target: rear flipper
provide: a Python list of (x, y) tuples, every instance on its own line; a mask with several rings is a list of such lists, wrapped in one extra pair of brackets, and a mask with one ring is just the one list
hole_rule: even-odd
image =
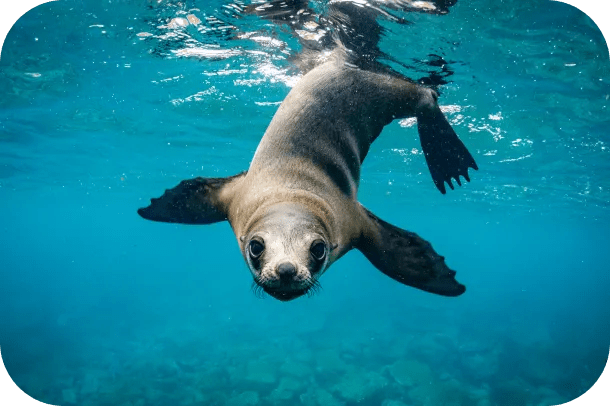
[(401, 283), (429, 292), (445, 296), (458, 296), (465, 292), (465, 286), (455, 280), (456, 272), (448, 268), (444, 261), (444, 257), (440, 256), (435, 252), (430, 243), (420, 237), (416, 234), (396, 227), (380, 219), (369, 211), (363, 208), (369, 220), (370, 227), (364, 230), (360, 239), (356, 244), (356, 248), (360, 250), (374, 266), (387, 275)]
[(451, 179), (455, 179), (458, 185), (461, 185), (460, 175), (469, 181), (468, 168), (479, 169), (472, 156), (457, 135), (436, 103), (433, 107), (417, 112), (418, 131), (423, 152), (432, 177), (436, 186), (442, 194), (446, 193), (444, 181), (448, 184), (450, 188), (454, 189)]

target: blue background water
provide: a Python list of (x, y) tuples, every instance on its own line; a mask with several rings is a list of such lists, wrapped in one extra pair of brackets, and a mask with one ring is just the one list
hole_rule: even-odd
[[(610, 138), (608, 50), (601, 34), (586, 16), (564, 4), (546, 1), (460, 2), (446, 15), (403, 14), (414, 23), (406, 26), (383, 23), (389, 30), (381, 49), (413, 68), (401, 70), (413, 78), (425, 76), (428, 54), (442, 55), (455, 73), (442, 88), (441, 102), (457, 132), (473, 152), (480, 168), (470, 183), (442, 197), (429, 178), (412, 121), (388, 125), (364, 164), (359, 200), (381, 217), (429, 239), (469, 289), (459, 298), (443, 298), (402, 286), (375, 270), (360, 253), (351, 252), (322, 277), (322, 292), (287, 303), (254, 297), (250, 277), (228, 224), (194, 227), (144, 222), (135, 210), (182, 179), (198, 176), (228, 176), (246, 169), (259, 140), (276, 109), (297, 78), (287, 56), (299, 47), (288, 32), (253, 17), (240, 17), (219, 2), (61, 1), (37, 7), (15, 24), (1, 51), (0, 70), (0, 342), (4, 364), (15, 382), (30, 395), (47, 403), (67, 405), (383, 405), (551, 405), (572, 400), (593, 385), (606, 363), (610, 341), (610, 284), (607, 261), (610, 211)], [(192, 12), (203, 23), (171, 28), (167, 23)], [(195, 49), (200, 57), (184, 57), (183, 49)], [(225, 23), (216, 24), (204, 17), (216, 16)]]

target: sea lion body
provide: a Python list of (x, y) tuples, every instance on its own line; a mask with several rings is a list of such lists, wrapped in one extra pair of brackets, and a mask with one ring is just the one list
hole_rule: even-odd
[(383, 127), (395, 118), (414, 115), (415, 108), (426, 103), (434, 105), (433, 91), (395, 78), (358, 69), (340, 60), (332, 60), (307, 73), (289, 93), (274, 116), (257, 149), (247, 173), (243, 179), (235, 207), (230, 207), (228, 219), (238, 237), (247, 234), (249, 222), (256, 211), (261, 212), (279, 201), (298, 201), (324, 219), (338, 248), (333, 251), (333, 262), (352, 247), (352, 243), (360, 231), (353, 220), (361, 217), (363, 211), (356, 199), (360, 177), (360, 169), (372, 143), (379, 135)]
[(416, 116), (423, 148), (431, 171), (459, 179), (474, 162), (447, 122), (436, 102), (436, 92), (391, 75), (359, 69), (338, 56), (308, 72), (289, 93), (274, 116), (256, 151), (248, 171), (233, 177), (220, 179), (198, 178), (182, 183), (159, 198), (151, 200), (151, 205), (138, 211), (142, 217), (157, 221), (203, 224), (225, 220), (229, 221), (257, 286), (279, 300), (289, 300), (307, 293), (317, 286), (319, 278), (329, 266), (352, 248), (357, 248), (381, 271), (402, 283), (442, 295), (457, 296), (466, 289), (454, 279), (455, 272), (449, 269), (428, 243), (415, 234), (395, 227), (379, 219), (357, 201), (361, 165), (371, 145), (386, 124), (397, 118)]
[[(338, 0), (329, 3), (329, 17), (316, 20), (332, 24), (334, 36), (322, 42), (310, 43), (299, 59), (307, 71), (282, 102), (263, 136), (247, 171), (228, 178), (197, 178), (184, 181), (137, 211), (142, 217), (154, 221), (190, 224), (207, 224), (228, 220), (234, 231), (243, 256), (253, 276), (255, 287), (280, 300), (290, 300), (316, 290), (323, 273), (344, 254), (354, 248), (359, 249), (376, 268), (401, 283), (440, 295), (459, 296), (466, 288), (455, 280), (455, 274), (427, 241), (415, 234), (392, 225), (380, 219), (360, 204), (357, 199), (361, 165), (371, 146), (386, 125), (397, 118), (416, 117), (422, 150), (435, 185), (444, 195), (446, 182), (453, 190), (452, 179), (461, 185), (460, 176), (469, 181), (468, 168), (477, 169), (475, 161), (453, 130), (438, 106), (436, 91), (415, 84), (376, 60), (384, 54), (376, 47), (382, 30), (376, 23), (377, 16), (390, 16), (380, 8), (351, 1)], [(311, 11), (300, 13), (307, 5), (306, 1), (291, 2), (273, 1), (250, 9), (255, 14), (281, 22), (293, 15), (312, 16)], [(330, 46), (334, 50), (321, 52), (320, 47)], [(389, 3), (397, 9), (400, 3)]]

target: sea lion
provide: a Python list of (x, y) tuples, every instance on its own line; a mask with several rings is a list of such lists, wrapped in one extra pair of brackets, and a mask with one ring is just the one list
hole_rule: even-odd
[(452, 178), (460, 184), (460, 175), (469, 180), (468, 167), (477, 169), (475, 161), (453, 130), (438, 106), (436, 92), (386, 71), (371, 71), (354, 64), (349, 50), (338, 43), (332, 54), (322, 63), (305, 74), (283, 101), (262, 138), (247, 171), (228, 178), (197, 178), (184, 181), (158, 198), (152, 198), (150, 206), (137, 210), (141, 217), (155, 221), (189, 224), (208, 224), (228, 219), (257, 288), (284, 302), (316, 290), (321, 275), (336, 261), (353, 248), (359, 249), (375, 267), (399, 282), (429, 292), (446, 296), (459, 296), (466, 288), (455, 280), (455, 272), (447, 267), (443, 257), (438, 255), (429, 243), (416, 234), (399, 228), (380, 219), (360, 204), (357, 197), (361, 166), (373, 141), (378, 137), (385, 125), (398, 118), (416, 117), (422, 148), (435, 184), (444, 194), (446, 181), (453, 189)]

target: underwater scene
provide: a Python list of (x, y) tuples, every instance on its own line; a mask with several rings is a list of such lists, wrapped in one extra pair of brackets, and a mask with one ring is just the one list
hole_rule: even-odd
[[(0, 342), (3, 363), (14, 382), (29, 396), (51, 405), (106, 406), (550, 406), (572, 401), (595, 384), (607, 363), (610, 344), (610, 274), (607, 260), (610, 247), (610, 63), (607, 44), (592, 19), (570, 5), (549, 1), (383, 0), (285, 1), (59, 0), (31, 9), (12, 28), (3, 45), (0, 60)], [(357, 248), (346, 253), (299, 297), (279, 301), (258, 285), (240, 248), (240, 241), (227, 221), (201, 225), (147, 221), (137, 211), (187, 178), (226, 178), (248, 170), (260, 140), (283, 100), (310, 68), (339, 44), (359, 67), (405, 78), (437, 92), (439, 107), (476, 162), (461, 181), (441, 194), (429, 171), (414, 117), (398, 118), (384, 128), (361, 166), (358, 200), (375, 215), (430, 242), (467, 291), (453, 298), (404, 285), (382, 273)]]

